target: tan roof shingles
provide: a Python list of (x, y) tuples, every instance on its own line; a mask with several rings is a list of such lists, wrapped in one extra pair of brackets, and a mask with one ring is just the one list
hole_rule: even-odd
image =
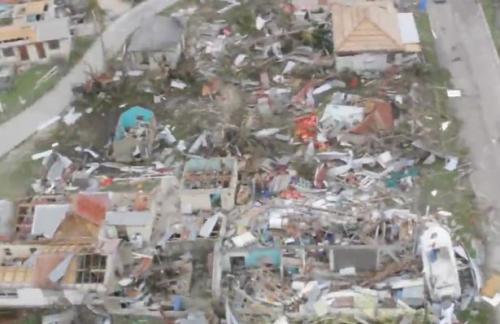
[(334, 40), (334, 48), (337, 53), (346, 53), (374, 51), (404, 51), (404, 46), (401, 39), (397, 17), (397, 12), (393, 5), (387, 1), (376, 1), (372, 2), (358, 2), (353, 5), (338, 3), (332, 5), (333, 36)]
[(26, 40), (31, 42), (36, 41), (37, 36), (35, 29), (31, 26), (21, 26), (12, 25), (8, 26), (0, 27), (0, 43), (3, 42), (17, 40)]
[(15, 9), (16, 15), (27, 15), (40, 14), (44, 12), (45, 12), (45, 6), (49, 4), (47, 0), (42, 0), (44, 1), (35, 1), (27, 3), (21, 4), (16, 5)]

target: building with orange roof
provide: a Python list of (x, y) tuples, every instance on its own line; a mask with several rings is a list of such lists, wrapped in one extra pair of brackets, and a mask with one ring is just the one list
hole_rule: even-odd
[(89, 294), (104, 295), (113, 290), (117, 282), (115, 273), (119, 271), (118, 265), (118, 244), (99, 244), (74, 242), (70, 244), (27, 244), (23, 243), (15, 244), (0, 244), (0, 302), (0, 307), (4, 308), (35, 307), (42, 307), (66, 304), (78, 305), (83, 303), (85, 296)]

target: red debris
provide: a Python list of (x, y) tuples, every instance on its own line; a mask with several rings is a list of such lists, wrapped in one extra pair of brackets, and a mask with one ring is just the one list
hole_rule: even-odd
[(394, 125), (394, 119), (391, 104), (383, 100), (377, 99), (370, 99), (364, 104), (365, 108), (365, 118), (358, 124), (350, 130), (351, 133), (360, 134), (365, 134), (371, 132), (384, 131), (388, 131), (393, 129)]
[(279, 195), (280, 198), (285, 199), (296, 199), (303, 198), (303, 195), (298, 192), (293, 186), (289, 186), (287, 190), (282, 191)]
[(74, 197), (73, 202), (73, 209), (75, 214), (99, 226), (104, 220), (107, 209), (109, 202), (108, 193), (97, 193), (93, 194), (89, 193), (79, 193)]
[(314, 112), (300, 116), (295, 119), (295, 135), (299, 140), (303, 142), (307, 142), (312, 139), (316, 139), (317, 125), (318, 119), (316, 113)]

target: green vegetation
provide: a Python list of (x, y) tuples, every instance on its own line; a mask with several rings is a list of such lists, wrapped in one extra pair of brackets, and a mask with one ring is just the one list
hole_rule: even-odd
[(0, 93), (0, 99), (4, 112), (0, 114), (0, 122), (3, 122), (11, 118), (16, 115), (43, 95), (47, 91), (51, 89), (56, 83), (55, 77), (39, 84), (36, 88), (37, 81), (47, 73), (53, 67), (52, 63), (48, 65), (42, 65), (34, 66), (16, 76), (12, 88), (4, 92)]
[[(3, 113), (0, 113), (0, 123), (4, 122), (18, 114), (32, 104), (55, 86), (58, 82), (83, 56), (86, 51), (93, 42), (93, 38), (85, 37), (74, 39), (73, 48), (69, 60), (60, 64), (57, 62), (41, 65), (35, 65), (16, 75), (15, 79), (11, 88), (0, 93), (0, 102), (2, 105)], [(46, 80), (38, 82), (43, 76), (51, 70), (54, 66), (58, 67), (57, 73)]]
[[(440, 210), (451, 212), (453, 216), (449, 218), (449, 224), (454, 230), (454, 235), (462, 241), (467, 249), (472, 253), (470, 243), (471, 238), (480, 236), (480, 226), (481, 216), (475, 203), (475, 195), (471, 188), (467, 174), (460, 170), (451, 172), (444, 170), (444, 161), (438, 161), (431, 166), (421, 169), (419, 205), (419, 210), (425, 210), (428, 206), (431, 211)], [(434, 48), (434, 40), (427, 14), (417, 14), (416, 21), (419, 30), (422, 47), (426, 63), (422, 75), (432, 99), (429, 106), (425, 107), (425, 115), (430, 118), (423, 120), (424, 126), (431, 130), (431, 136), (438, 144), (436, 149), (446, 154), (451, 154), (459, 157), (463, 163), (467, 152), (460, 144), (458, 138), (460, 127), (460, 123), (453, 115), (448, 106), (448, 99), (445, 91), (451, 85), (449, 72), (440, 67)], [(483, 304), (478, 304), (464, 312), (460, 313), (460, 320), (469, 323), (490, 323), (492, 318), (492, 310)], [(447, 121), (451, 122), (446, 130), (442, 130), (441, 125)]]
[(106, 14), (104, 10), (99, 6), (98, 0), (89, 0), (89, 4), (88, 9), (86, 15), (91, 19), (96, 19), (100, 26), (104, 26)]
[(180, 1), (179, 1), (173, 5), (167, 8), (160, 13), (162, 14), (160, 15), (169, 16), (173, 13), (182, 9), (188, 8), (192, 6), (197, 6), (200, 4), (200, 0), (182, 0)]
[(74, 38), (73, 43), (73, 48), (70, 54), (70, 57), (68, 62), (66, 65), (66, 69), (68, 70), (74, 65), (80, 61), (85, 53), (89, 48), (95, 40), (94, 37), (77, 37), (79, 38)]
[(500, 52), (500, 30), (497, 26), (499, 17), (496, 17), (495, 8), (495, 0), (481, 0), (482, 7), (492, 35), (493, 39), (494, 42), (497, 49), (497, 53)]

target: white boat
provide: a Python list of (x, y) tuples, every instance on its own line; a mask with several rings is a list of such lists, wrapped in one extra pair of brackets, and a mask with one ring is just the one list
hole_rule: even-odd
[(425, 230), (420, 237), (420, 244), (425, 282), (432, 301), (439, 302), (445, 299), (458, 299), (461, 295), (461, 289), (457, 265), (454, 251), (450, 235), (448, 231), (440, 225), (435, 223), (428, 223)]

